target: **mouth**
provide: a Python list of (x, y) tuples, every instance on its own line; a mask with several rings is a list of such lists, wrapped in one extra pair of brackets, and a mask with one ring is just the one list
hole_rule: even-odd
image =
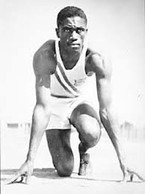
[(76, 43), (71, 43), (68, 45), (72, 48), (79, 48), (80, 46), (80, 44)]

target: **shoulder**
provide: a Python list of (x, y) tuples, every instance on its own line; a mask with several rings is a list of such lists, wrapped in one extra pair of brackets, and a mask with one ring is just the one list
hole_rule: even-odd
[(87, 57), (86, 55), (87, 62), (86, 67), (88, 72), (90, 71), (95, 73), (98, 78), (109, 77), (111, 77), (112, 71), (112, 66), (111, 61), (107, 55), (100, 53), (89, 47), (87, 50)]
[(36, 75), (38, 74), (42, 74), (47, 73), (52, 74), (55, 68), (55, 40), (49, 40), (43, 44), (35, 53), (33, 59), (33, 65), (34, 71)]

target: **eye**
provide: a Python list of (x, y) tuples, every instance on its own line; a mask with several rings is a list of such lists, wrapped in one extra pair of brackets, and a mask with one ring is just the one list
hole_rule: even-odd
[(63, 29), (64, 32), (69, 33), (71, 32), (71, 28), (65, 27)]
[(83, 28), (77, 28), (76, 32), (77, 30), (77, 34), (78, 32), (80, 34), (86, 30)]

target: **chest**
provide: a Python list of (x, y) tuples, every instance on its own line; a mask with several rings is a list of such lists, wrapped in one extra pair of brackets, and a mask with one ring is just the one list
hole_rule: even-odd
[(87, 77), (87, 75), (85, 71), (85, 61), (81, 62), (83, 63), (78, 63), (71, 69), (66, 69), (63, 64), (58, 61), (57, 63), (56, 72), (58, 72), (59, 75), (65, 79), (68, 79), (71, 84), (75, 86), (79, 86), (83, 84), (85, 81)]

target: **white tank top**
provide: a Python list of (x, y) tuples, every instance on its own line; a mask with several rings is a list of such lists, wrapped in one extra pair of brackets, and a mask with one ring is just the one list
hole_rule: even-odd
[(80, 96), (81, 93), (87, 78), (88, 77), (85, 71), (86, 52), (86, 46), (84, 46), (83, 50), (77, 63), (73, 68), (69, 70), (65, 69), (64, 65), (61, 58), (59, 48), (59, 41), (55, 41), (55, 45), (57, 64), (55, 74), (51, 75), (51, 95), (57, 97), (68, 97), (72, 98)]

